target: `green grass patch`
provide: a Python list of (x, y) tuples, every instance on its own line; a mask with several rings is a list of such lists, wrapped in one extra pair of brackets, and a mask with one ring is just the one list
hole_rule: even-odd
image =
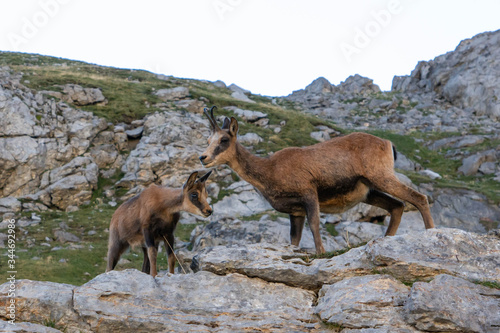
[(324, 254), (319, 254), (309, 255), (304, 261), (309, 262), (315, 259), (329, 259), (343, 254), (354, 248), (356, 248), (364, 246), (368, 243), (366, 242), (362, 242), (364, 243), (357, 244), (356, 246), (348, 247), (338, 250), (322, 253)]
[(325, 228), (330, 234), (330, 235), (334, 236), (334, 237), (339, 235), (338, 231), (336, 229), (336, 224), (331, 223), (327, 223), (325, 224)]
[(500, 289), (500, 282), (496, 281), (476, 281), (475, 283), (489, 288)]

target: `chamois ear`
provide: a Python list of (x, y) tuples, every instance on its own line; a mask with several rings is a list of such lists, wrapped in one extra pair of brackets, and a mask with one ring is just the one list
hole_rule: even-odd
[(197, 181), (198, 183), (202, 183), (206, 181), (212, 172), (214, 170), (211, 170), (208, 172), (203, 176), (199, 179)]
[(226, 116), (223, 122), (222, 129), (228, 129), (230, 124), (230, 119), (227, 117)]
[(232, 116), (230, 121), (229, 128), (229, 134), (233, 136), (237, 136), (238, 130), (238, 124), (237, 120), (233, 117)]
[(196, 171), (191, 174), (186, 182), (183, 187), (183, 189), (190, 189), (195, 184), (197, 176), (198, 176), (198, 172)]

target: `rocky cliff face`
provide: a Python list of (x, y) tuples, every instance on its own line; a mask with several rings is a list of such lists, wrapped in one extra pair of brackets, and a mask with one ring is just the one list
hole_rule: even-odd
[(500, 31), (487, 32), (461, 42), (454, 51), (440, 56), (430, 61), (420, 61), (410, 76), (394, 77), (392, 90), (405, 92), (432, 93), (438, 98), (442, 98), (471, 115), (480, 116), (487, 116), (493, 119), (500, 119), (500, 81), (498, 73), (500, 72)]
[[(80, 287), (63, 284), (22, 280), (16, 285), (18, 317), (16, 327), (0, 320), (1, 329), (34, 332), (150, 332), (157, 331), (190, 332), (264, 331), (279, 332), (320, 332), (332, 330), (346, 332), (419, 332), (436, 331), (497, 332), (500, 325), (499, 289), (482, 286), (500, 283), (500, 243), (497, 235), (484, 236), (453, 229), (443, 229), (378, 239), (330, 259), (312, 259), (295, 247), (268, 243), (209, 247), (198, 253), (191, 264), (196, 273), (170, 275), (162, 272), (156, 279), (136, 270), (114, 271), (100, 275)], [(0, 286), (0, 317), (6, 318), (9, 282)], [(52, 323), (53, 330), (39, 324), (48, 322)]]
[[(91, 148), (106, 152), (107, 160), (100, 167), (117, 167), (120, 163), (119, 152), (126, 140), (125, 134), (112, 131), (106, 121), (95, 116), (91, 113), (75, 109), (64, 103), (55, 101), (41, 93), (35, 93), (20, 83), (21, 75), (12, 73), (8, 68), (0, 68), (0, 75), (0, 148), (0, 163), (2, 167), (0, 173), (0, 197), (8, 197), (25, 198), (27, 202), (25, 206), (37, 210), (43, 210), (53, 206), (63, 210), (72, 205), (78, 205), (89, 200), (97, 184), (99, 168), (91, 153), (86, 153)], [(103, 145), (105, 140), (108, 146)], [(106, 136), (108, 140), (102, 139)]]

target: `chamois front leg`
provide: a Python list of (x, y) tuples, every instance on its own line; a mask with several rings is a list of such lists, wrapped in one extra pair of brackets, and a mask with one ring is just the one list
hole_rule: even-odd
[(320, 211), (318, 199), (317, 197), (311, 197), (306, 201), (305, 206), (307, 217), (311, 231), (312, 231), (316, 250), (316, 253), (319, 254), (325, 253), (324, 247), (323, 247), (319, 229), (320, 227), (320, 222), (319, 213)]
[(305, 216), (296, 216), (290, 215), (290, 234), (291, 244), (297, 246), (299, 246), (305, 221)]
[(157, 274), (157, 248), (153, 234), (149, 229), (143, 229), (143, 233), (147, 249), (147, 253), (149, 258), (150, 272), (150, 273), (154, 278)]
[(168, 256), (168, 260), (169, 272), (174, 275), (175, 265), (175, 258), (174, 251), (173, 253), (175, 239), (173, 234), (167, 234), (165, 237), (168, 243), (166, 245), (165, 243), (166, 251)]
[(145, 274), (150, 274), (150, 264), (147, 249), (146, 247), (142, 247), (143, 253), (143, 257), (144, 257), (143, 261), (142, 272), (147, 273)]

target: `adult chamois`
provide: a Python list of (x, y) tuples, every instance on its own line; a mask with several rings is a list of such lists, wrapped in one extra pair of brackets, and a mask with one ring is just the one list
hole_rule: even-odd
[(174, 273), (175, 261), (175, 256), (173, 252), (174, 240), (174, 232), (182, 210), (190, 213), (207, 217), (212, 214), (212, 210), (207, 201), (207, 192), (204, 184), (211, 173), (210, 171), (197, 180), (198, 172), (193, 172), (182, 188), (173, 188), (163, 187), (152, 184), (142, 192), (123, 203), (115, 212), (112, 217), (109, 230), (108, 258), (106, 272), (114, 269), (122, 253), (130, 246), (142, 245), (144, 257), (142, 272), (150, 273), (153, 277), (157, 275), (157, 267), (156, 262), (159, 243), (165, 239), (167, 243), (165, 245), (168, 256), (169, 273)]
[(317, 253), (325, 253), (319, 230), (319, 212), (338, 213), (348, 209), (361, 202), (380, 207), (392, 214), (386, 235), (395, 235), (402, 217), (404, 204), (391, 196), (410, 202), (417, 207), (422, 216), (427, 229), (434, 227), (426, 196), (401, 183), (394, 174), (394, 161), (397, 153), (391, 142), (366, 133), (354, 133), (302, 148), (285, 148), (266, 158), (254, 156), (237, 141), (238, 123), (234, 117), (224, 119), (221, 129), (213, 115), (214, 106), (209, 111), (205, 107), (204, 112), (210, 122), (212, 133), (208, 140), (209, 146), (199, 158), (204, 167), (226, 164), (242, 178), (254, 186), (269, 202), (277, 211), (289, 214), (291, 224), (290, 235), (292, 245), (299, 245), (306, 215), (313, 235)]

